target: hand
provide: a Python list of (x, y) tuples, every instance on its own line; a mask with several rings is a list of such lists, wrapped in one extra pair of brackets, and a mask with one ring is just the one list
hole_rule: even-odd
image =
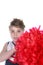
[(15, 46), (12, 50), (15, 52), (16, 52)]

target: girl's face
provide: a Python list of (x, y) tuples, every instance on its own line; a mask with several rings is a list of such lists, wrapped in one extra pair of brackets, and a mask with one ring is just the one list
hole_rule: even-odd
[(11, 26), (9, 29), (10, 31), (11, 37), (14, 42), (16, 42), (19, 37), (23, 34), (24, 30), (20, 28), (15, 26)]

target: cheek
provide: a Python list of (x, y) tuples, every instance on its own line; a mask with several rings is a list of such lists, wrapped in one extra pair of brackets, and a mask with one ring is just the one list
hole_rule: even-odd
[(18, 34), (18, 37), (20, 37), (23, 33), (22, 32)]
[(14, 37), (14, 33), (11, 33), (11, 37)]

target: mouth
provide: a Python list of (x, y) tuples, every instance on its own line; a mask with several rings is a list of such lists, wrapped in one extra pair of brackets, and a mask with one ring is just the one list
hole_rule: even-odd
[(14, 38), (15, 42), (18, 38), (16, 38), (18, 37)]

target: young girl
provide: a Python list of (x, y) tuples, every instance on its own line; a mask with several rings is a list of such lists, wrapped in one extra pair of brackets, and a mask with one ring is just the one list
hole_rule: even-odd
[(16, 51), (14, 48), (14, 47), (16, 44), (17, 39), (21, 36), (24, 31), (25, 26), (22, 20), (18, 19), (12, 19), (14, 20), (10, 23), (9, 30), (11, 35), (12, 41), (10, 41), (6, 43), (5, 44), (2, 51), (1, 50), (0, 57), (0, 62), (5, 61), (6, 59), (6, 61), (5, 65), (19, 65), (16, 63), (11, 62), (15, 59), (12, 57), (16, 55), (14, 54)]

